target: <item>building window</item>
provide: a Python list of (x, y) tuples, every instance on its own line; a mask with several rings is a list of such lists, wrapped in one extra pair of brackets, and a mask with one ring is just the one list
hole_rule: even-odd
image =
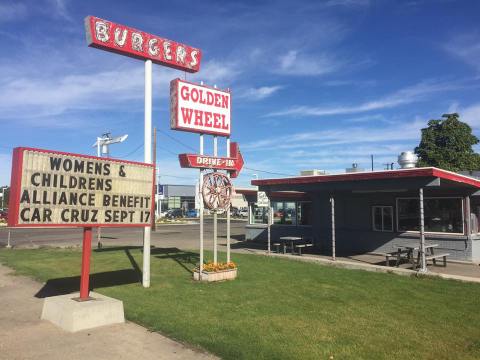
[(259, 207), (254, 203), (250, 203), (251, 213), (250, 225), (251, 224), (268, 224), (268, 207)]
[(393, 206), (372, 206), (373, 231), (378, 231), (393, 232)]
[(297, 205), (297, 224), (300, 225), (311, 225), (312, 223), (312, 203), (310, 202), (298, 202)]
[(272, 202), (273, 214), (273, 224), (295, 225), (297, 224), (296, 209), (296, 202)]
[[(424, 224), (426, 232), (445, 233), (457, 233), (464, 234), (463, 219), (463, 202), (461, 198), (424, 198)], [(397, 201), (397, 227), (399, 231), (419, 231), (419, 198), (399, 198)]]

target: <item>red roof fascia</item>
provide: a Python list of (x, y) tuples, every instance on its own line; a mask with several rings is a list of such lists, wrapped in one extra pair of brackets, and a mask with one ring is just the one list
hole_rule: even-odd
[(439, 178), (470, 185), (475, 187), (480, 188), (480, 180), (479, 180), (437, 168), (430, 167), (428, 168), (421, 168), (381, 171), (352, 173), (331, 175), (307, 176), (271, 179), (253, 180), (251, 181), (252, 185), (260, 186), (264, 185), (305, 184), (321, 183), (336, 182), (353, 181), (376, 180), (419, 177), (439, 177)]

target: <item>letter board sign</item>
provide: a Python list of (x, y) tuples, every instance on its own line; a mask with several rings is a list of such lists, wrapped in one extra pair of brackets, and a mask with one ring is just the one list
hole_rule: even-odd
[(125, 226), (150, 226), (153, 207), (154, 190), (153, 186), (154, 176), (154, 165), (148, 164), (39, 149), (25, 148), (15, 148), (13, 154), (11, 188), (8, 225), (14, 227), (49, 226), (100, 227)]
[(191, 83), (178, 79), (174, 79), (170, 85), (171, 109), (170, 108), (171, 129), (192, 132), (224, 136), (229, 136), (231, 132), (231, 92), (224, 91), (201, 85)]

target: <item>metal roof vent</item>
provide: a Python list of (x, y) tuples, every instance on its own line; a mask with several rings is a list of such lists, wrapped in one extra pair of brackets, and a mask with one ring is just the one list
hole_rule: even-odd
[(411, 151), (405, 151), (407, 152), (402, 152), (398, 157), (398, 164), (400, 165), (401, 169), (404, 169), (415, 168), (418, 161), (418, 157)]
[(353, 163), (351, 168), (347, 168), (345, 169), (346, 173), (362, 172), (365, 170), (362, 168), (358, 167), (358, 165), (357, 163)]

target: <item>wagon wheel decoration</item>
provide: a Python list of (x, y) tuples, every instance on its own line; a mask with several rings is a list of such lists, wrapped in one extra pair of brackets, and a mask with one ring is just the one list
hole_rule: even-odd
[(220, 210), (225, 210), (229, 209), (232, 192), (232, 185), (229, 178), (225, 175), (217, 172), (212, 172), (204, 176), (203, 182), (202, 193), (205, 205), (207, 208), (215, 211)]

